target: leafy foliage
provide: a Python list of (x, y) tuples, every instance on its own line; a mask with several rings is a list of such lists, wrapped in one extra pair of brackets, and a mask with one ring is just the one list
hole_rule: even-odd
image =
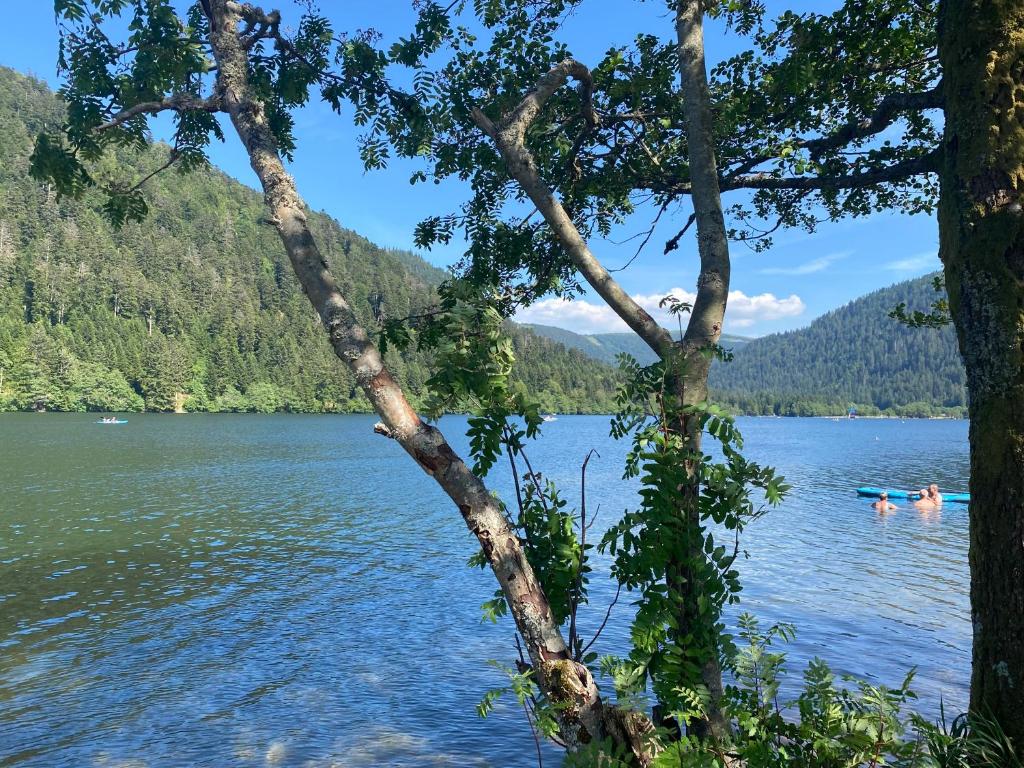
[[(759, 249), (769, 246), (772, 232), (785, 225), (813, 230), (822, 219), (866, 215), (881, 210), (932, 211), (937, 192), (930, 159), (939, 142), (932, 91), (941, 76), (935, 54), (935, 4), (852, 0), (831, 13), (784, 13), (769, 19), (762, 3), (711, 3), (707, 11), (724, 19), (744, 50), (718, 65), (710, 74), (717, 158), (723, 191), (750, 190), (736, 197), (729, 212), (731, 235)], [(566, 13), (589, 13), (587, 2), (516, 2), (422, 6), (416, 33), (386, 53), (390, 62), (410, 68), (419, 110), (414, 121), (394, 105), (379, 104), (369, 123), (374, 142), (386, 136), (399, 155), (429, 159), (428, 170), (413, 172), (414, 184), (453, 176), (471, 181), (473, 194), (458, 212), (429, 216), (417, 230), (419, 246), (448, 242), (461, 229), (469, 243), (461, 270), (472, 279), (501, 286), (525, 304), (549, 291), (571, 296), (578, 287), (575, 271), (546, 228), (523, 218), (524, 192), (508, 182), (504, 162), (471, 120), (471, 109), (479, 106), (492, 119), (509, 112), (542, 75), (573, 53), (558, 35)], [(606, 235), (637, 211), (675, 212), (689, 193), (688, 152), (677, 79), (675, 41), (645, 33), (632, 40), (608, 39), (605, 57), (588, 64), (593, 81), (586, 90), (598, 122), (583, 120), (580, 94), (563, 87), (550, 98), (525, 139), (541, 176), (553, 189), (585, 239)], [(682, 231), (666, 244), (666, 253), (678, 247)], [(378, 152), (374, 168), (387, 162)]]
[(751, 768), (804, 768), (849, 767), (937, 768), (977, 766), (1021, 766), (1020, 759), (997, 726), (980, 718), (958, 717), (949, 728), (944, 722), (930, 723), (905, 709), (914, 700), (912, 671), (897, 688), (873, 685), (847, 676), (840, 682), (822, 659), (812, 659), (804, 671), (801, 689), (795, 700), (780, 702), (779, 693), (787, 673), (785, 652), (776, 649), (776, 641), (793, 639), (793, 627), (778, 624), (763, 632), (752, 615), (740, 616), (742, 646), (731, 659), (736, 681), (726, 688), (727, 707), (737, 726), (727, 742), (713, 742), (684, 739), (669, 746), (652, 764), (658, 768), (721, 768), (738, 763)]
[(890, 312), (889, 316), (912, 328), (941, 328), (951, 324), (952, 320), (949, 307), (948, 300), (945, 295), (945, 285), (943, 276), (935, 276), (932, 280), (932, 286), (936, 293), (943, 294), (932, 302), (929, 311), (914, 310), (908, 314), (906, 302), (901, 302)]
[[(710, 403), (685, 404), (671, 395), (677, 362), (659, 362), (644, 368), (628, 357), (621, 360), (625, 381), (618, 398), (620, 410), (612, 420), (612, 436), (632, 438), (632, 448), (626, 458), (626, 477), (640, 476), (640, 509), (629, 511), (606, 533), (601, 546), (614, 556), (613, 576), (628, 589), (638, 593), (636, 617), (631, 630), (632, 652), (622, 663), (635, 690), (642, 690), (649, 681), (659, 701), (671, 711), (694, 708), (684, 706), (693, 691), (704, 696), (700, 670), (709, 658), (715, 659), (731, 645), (721, 619), (724, 606), (736, 602), (741, 588), (736, 563), (740, 553), (739, 536), (745, 526), (764, 511), (753, 502), (751, 489), (760, 489), (768, 505), (778, 505), (788, 487), (771, 469), (749, 461), (742, 455), (742, 438), (728, 412)], [(670, 427), (685, 418), (697, 420), (699, 429), (717, 441), (723, 458), (719, 461), (690, 447), (686, 431)], [(686, 514), (688, 494), (697, 494), (696, 520)], [(679, 616), (691, 611), (695, 602), (696, 614), (685, 628), (679, 624)], [(716, 533), (727, 543), (716, 541)]]

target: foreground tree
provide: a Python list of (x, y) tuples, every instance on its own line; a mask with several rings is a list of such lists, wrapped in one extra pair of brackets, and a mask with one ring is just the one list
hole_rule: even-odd
[[(489, 47), (468, 37), (434, 5), (421, 14), (421, 50), (403, 49), (395, 59), (429, 72), (419, 54), (441, 35), (450, 35), (453, 62), (419, 80), (435, 134), (422, 136), (422, 119), (411, 125), (395, 112), (382, 119), (398, 148), (430, 146), (436, 175), (470, 176), (476, 194), (458, 215), (429, 219), (420, 227), (421, 243), (446, 240), (462, 225), (471, 243), (465, 264), (467, 277), (511, 285), (509, 310), (549, 290), (572, 295), (577, 272), (665, 359), (665, 342), (593, 260), (587, 241), (647, 204), (655, 210), (654, 222), (689, 196), (694, 210), (664, 249), (672, 252), (695, 219), (702, 262), (697, 303), (708, 280), (728, 279), (727, 257), (713, 225), (715, 188), (739, 193), (729, 211), (731, 237), (763, 250), (778, 227), (800, 226), (812, 231), (821, 220), (886, 211), (939, 212), (942, 257), (971, 397), (971, 565), (974, 642), (972, 712), (993, 717), (1019, 745), (1024, 737), (1024, 675), (1019, 638), (1024, 636), (1024, 452), (1021, 448), (1022, 381), (1022, 247), (1020, 106), (1024, 12), (1019, 2), (992, 0), (857, 0), (829, 14), (787, 12), (767, 22), (761, 3), (673, 2), (677, 36), (672, 42), (646, 35), (615, 49), (591, 69), (572, 59), (570, 48), (556, 40), (558, 20), (567, 9), (586, 14), (586, 3), (511, 3), (483, 9), (478, 21), (491, 31)], [(724, 19), (737, 33), (749, 35), (750, 48), (713, 69), (710, 88), (712, 110), (704, 109), (696, 54), (701, 12)], [(537, 228), (506, 203), (529, 200), (551, 229)], [(474, 124), (494, 141), (498, 154), (469, 138)], [(570, 75), (582, 84), (577, 95), (556, 92)], [(713, 139), (712, 165), (703, 160), (705, 132)], [(714, 341), (714, 325), (695, 331), (694, 338)], [(688, 386), (700, 385), (700, 368), (690, 365)], [(679, 90), (669, 84), (676, 66), (684, 73)], [(705, 272), (713, 248), (719, 253), (718, 267)], [(692, 122), (702, 113), (713, 115), (714, 125)]]
[[(499, 502), (450, 447), (438, 429), (423, 422), (410, 405), (336, 283), (308, 225), (307, 210), (280, 158), (294, 149), (289, 110), (305, 101), (318, 72), (328, 69), (325, 57), (332, 37), (321, 18), (305, 16), (294, 39), (285, 39), (280, 32), (280, 14), (227, 0), (206, 0), (191, 7), (187, 19), (180, 18), (169, 1), (89, 3), (85, 0), (56, 0), (55, 7), (61, 31), (61, 64), (66, 74), (67, 122), (61, 136), (40, 135), (33, 158), (33, 174), (55, 184), (60, 194), (79, 195), (86, 187), (102, 183), (107, 194), (106, 211), (115, 222), (146, 215), (142, 184), (95, 177), (89, 165), (115, 147), (143, 147), (150, 141), (147, 119), (161, 113), (172, 113), (175, 125), (173, 146), (163, 170), (175, 163), (185, 171), (205, 164), (204, 150), (211, 136), (222, 137), (215, 114), (227, 115), (263, 188), (270, 223), (278, 233), (298, 279), (318, 315), (338, 357), (349, 367), (369, 401), (384, 420), (377, 430), (396, 440), (453, 500), (496, 577), (530, 659), (538, 686), (552, 704), (561, 737), (572, 750), (582, 743), (608, 738), (632, 744), (645, 729), (642, 719), (603, 703), (589, 669), (571, 658), (549, 602)], [(130, 35), (122, 44), (109, 39), (101, 23), (126, 11), (131, 14)], [(349, 51), (355, 58), (366, 53), (369, 46), (357, 46)], [(349, 87), (359, 90), (359, 81), (338, 81)], [(410, 105), (396, 94), (396, 104)]]
[(585, 279), (619, 316), (645, 340), (671, 371), (659, 405), (666, 411), (665, 432), (680, 439), (678, 478), (662, 478), (660, 484), (684, 488), (684, 492), (676, 501), (679, 525), (661, 524), (659, 534), (667, 544), (656, 578), (674, 597), (659, 619), (671, 628), (664, 639), (682, 657), (690, 656), (691, 670), (675, 668), (660, 676), (652, 671), (655, 664), (665, 668), (668, 654), (658, 660), (655, 653), (644, 661), (655, 682), (664, 711), (675, 711), (677, 704), (666, 694), (682, 685), (708, 693), (704, 716), (689, 719), (694, 734), (725, 738), (730, 727), (722, 707), (721, 641), (717, 633), (722, 603), (708, 596), (709, 565), (703, 551), (706, 539), (700, 505), (700, 465), (704, 460), (701, 447), (704, 418), (694, 407), (707, 402), (710, 354), (721, 337), (728, 295), (730, 262), (711, 131), (711, 110), (702, 38), (703, 15), (699, 0), (680, 2), (677, 12), (678, 55), (683, 93), (683, 113), (693, 185), (694, 204), (701, 263), (697, 295), (686, 331), (679, 343), (622, 289), (592, 253), (560, 202), (550, 194), (524, 139), (548, 99), (571, 75), (581, 81), (583, 118), (592, 126), (598, 122), (589, 99), (593, 89), (592, 74), (581, 63), (567, 59), (542, 77), (532, 92), (496, 125), (479, 108), (470, 113), (475, 124), (494, 141), (510, 173), (543, 216), (557, 240)]
[[(427, 120), (375, 103), (378, 120), (363, 152), (368, 166), (384, 163), (379, 135), (386, 132), (400, 153), (431, 156), (433, 175), (469, 177), (475, 194), (458, 214), (429, 218), (418, 230), (421, 245), (447, 240), (461, 227), (470, 243), (462, 271), (466, 280), (494, 288), (507, 315), (550, 291), (571, 297), (581, 277), (659, 356), (664, 379), (655, 378), (662, 465), (651, 463), (650, 490), (638, 512), (613, 529), (605, 544), (617, 554), (616, 577), (641, 594), (628, 665), (630, 678), (655, 690), (661, 715), (680, 716), (691, 735), (727, 738), (730, 718), (723, 710), (722, 673), (732, 645), (722, 623), (723, 611), (740, 590), (731, 559), (713, 545), (713, 522), (738, 533), (750, 516), (744, 496), (725, 493), (701, 444), (708, 413), (707, 376), (723, 327), (730, 280), (729, 237), (756, 241), (768, 233), (746, 225), (767, 214), (778, 218), (770, 229), (785, 225), (815, 226), (817, 216), (861, 215), (895, 206), (911, 212), (930, 209), (931, 189), (920, 178), (935, 169), (930, 145), (938, 133), (916, 110), (937, 104), (926, 24), (921, 13), (907, 12), (885, 20), (857, 18), (847, 9), (831, 17), (785, 15), (774, 30), (763, 26), (759, 4), (668, 3), (675, 22), (671, 40), (643, 35), (630, 46), (616, 47), (591, 70), (555, 38), (566, 11), (587, 12), (585, 3), (553, 2), (538, 4), (525, 1), (478, 9), (477, 22), (489, 32), (486, 46), (457, 26), (459, 18), (431, 4), (422, 11), (416, 36), (392, 49), (392, 59), (418, 69), (416, 95), (427, 111)], [(656, 211), (645, 245), (660, 217), (689, 199), (693, 210), (664, 249), (671, 253), (694, 222), (701, 267), (692, 304), (669, 296), (665, 304), (676, 314), (691, 314), (678, 343), (619, 286), (587, 242), (647, 204)], [(704, 59), (703, 22), (708, 13), (751, 35), (756, 49), (717, 68), (710, 88)], [(805, 72), (828, 67), (825, 74), (863, 85), (863, 92), (834, 108), (848, 88), (833, 84), (824, 92), (808, 91)], [(763, 484), (774, 502), (781, 487), (772, 475), (730, 465), (732, 488)], [(738, 228), (727, 232), (720, 190), (757, 190), (731, 211)], [(892, 148), (864, 151), (875, 136), (901, 120), (906, 140)], [(431, 72), (428, 55), (444, 40), (451, 47), (449, 62)], [(871, 56), (901, 76), (857, 68)], [(540, 213), (544, 227), (521, 216), (520, 201)], [(857, 53), (839, 69), (834, 64), (835, 48)], [(652, 436), (643, 427), (635, 432), (639, 452)], [(571, 77), (580, 85), (576, 94), (563, 87)], [(638, 425), (619, 424), (620, 436)], [(813, 139), (792, 133), (820, 131)]]
[[(360, 119), (377, 120), (361, 149), (368, 166), (381, 165), (391, 144), (399, 153), (431, 157), (433, 175), (470, 178), (475, 195), (458, 215), (429, 219), (418, 232), (424, 246), (465, 229), (470, 244), (463, 272), (475, 295), (503, 315), (550, 292), (571, 295), (581, 274), (662, 357), (653, 371), (632, 370), (616, 432), (635, 434), (630, 472), (642, 473), (650, 491), (641, 510), (624, 518), (608, 537), (620, 582), (641, 593), (630, 658), (615, 670), (634, 683), (651, 681), (667, 722), (681, 721), (697, 735), (727, 736), (718, 683), (728, 641), (718, 617), (737, 590), (732, 556), (708, 536), (711, 519), (738, 531), (751, 513), (746, 484), (778, 485), (734, 452), (732, 427), (706, 404), (706, 365), (715, 353), (728, 289), (728, 252), (722, 232), (728, 212), (729, 236), (765, 248), (774, 229), (884, 210), (931, 211), (942, 177), (943, 256), (965, 359), (983, 373), (972, 381), (972, 492), (994, 504), (972, 509), (976, 712), (996, 714), (1004, 730), (1020, 739), (1020, 529), (1019, 352), (1012, 309), (1017, 299), (1019, 142), (992, 139), (1015, 135), (1014, 89), (1020, 81), (1019, 12), (1013, 2), (931, 4), (906, 0), (851, 0), (831, 15), (786, 13), (768, 24), (758, 3), (673, 2), (674, 34), (667, 41), (645, 35), (588, 69), (554, 38), (564, 12), (578, 3), (522, 1), (478, 6), (489, 47), (452, 21), (460, 6), (423, 5), (416, 33), (383, 54), (366, 38), (344, 39), (332, 67), (330, 27), (322, 17), (307, 15), (292, 38), (280, 33), (280, 15), (226, 0), (198, 3), (184, 24), (167, 2), (135, 3), (132, 38), (122, 46), (109, 41), (85, 3), (58, 0), (69, 76), (67, 142), (40, 137), (35, 171), (69, 195), (96, 181), (86, 166), (111, 146), (145, 143), (146, 116), (169, 110), (178, 116), (172, 163), (198, 165), (218, 111), (228, 114), (261, 180), (273, 223), (340, 357), (351, 367), (390, 433), (450, 494), (478, 539), (526, 643), (531, 667), (569, 748), (607, 737), (628, 749), (637, 763), (651, 760), (653, 747), (638, 745), (649, 724), (609, 706), (599, 697), (591, 672), (562, 637), (554, 608), (505, 513), (439, 435), (412, 411), (332, 279), (306, 225), (304, 207), (280, 160), (293, 149), (288, 113), (316, 84), (329, 102), (355, 101)], [(670, 300), (673, 311), (693, 313), (679, 345), (618, 287), (587, 244), (647, 202), (660, 215), (691, 199), (695, 209), (665, 246), (670, 253), (696, 220), (702, 268), (695, 304)], [(699, 31), (705, 14), (717, 15), (750, 40), (750, 49), (715, 68), (706, 86)], [(114, 219), (145, 215), (139, 186), (111, 183), (108, 210)], [(704, 427), (727, 442), (725, 469), (706, 461), (698, 443)], [(395, 62), (418, 69), (410, 94), (389, 86), (383, 72)], [(505, 405), (479, 422), (484, 454), (510, 412)], [(942, 75), (937, 49), (948, 72), (960, 66), (987, 86), (973, 94), (970, 79)], [(450, 63), (432, 72), (427, 57), (441, 45), (450, 45)], [(519, 200), (536, 206), (544, 226), (516, 215)], [(747, 190), (723, 213), (714, 187), (723, 192)], [(934, 118), (944, 105), (950, 112), (943, 143)], [(570, 75), (584, 86), (576, 94), (562, 87)], [(101, 5), (110, 14), (130, 6), (118, 1)]]
[(1020, 748), (1024, 748), (1024, 448), (1024, 150), (1024, 4), (1010, 0), (942, 0), (938, 49), (943, 63), (946, 125), (943, 137), (939, 215), (940, 249), (951, 312), (966, 367), (969, 395), (971, 458), (970, 552), (973, 641), (971, 707), (977, 714), (994, 716)]

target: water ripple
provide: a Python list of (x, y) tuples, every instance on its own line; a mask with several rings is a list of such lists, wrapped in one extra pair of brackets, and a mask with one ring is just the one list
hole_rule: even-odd
[[(0, 420), (0, 488), (4, 489), (0, 552), (0, 765), (54, 768), (150, 768), (182, 765), (292, 767), (532, 765), (533, 741), (517, 708), (506, 701), (484, 723), (473, 710), (484, 692), (504, 681), (486, 661), (513, 657), (511, 624), (481, 624), (478, 606), (495, 590), (490, 574), (464, 566), (475, 543), (445, 497), (393, 443), (372, 435), (372, 417), (301, 416), (134, 416), (124, 431), (97, 430), (86, 416), (4, 415)], [(881, 517), (851, 491), (861, 484), (916, 487), (932, 480), (953, 491), (967, 486), (966, 426), (958, 422), (894, 422), (763, 419), (742, 421), (751, 458), (778, 466), (795, 488), (783, 506), (752, 525), (745, 537), (743, 609), (799, 627), (790, 651), (794, 682), (807, 659), (822, 655), (840, 671), (895, 685), (915, 665), (921, 710), (932, 715), (941, 697), (952, 711), (965, 704), (970, 648), (967, 590), (967, 521), (965, 509), (949, 504), (940, 515), (922, 515), (909, 506)], [(620, 480), (624, 445), (610, 442), (605, 417), (563, 417), (547, 426), (531, 458), (575, 499), (581, 461), (590, 448), (600, 448), (587, 473), (593, 510), (600, 503), (598, 530), (636, 502), (636, 484)], [(597, 555), (590, 610), (579, 619), (584, 632), (595, 630), (613, 593), (607, 556)], [(622, 600), (601, 643), (603, 652), (626, 649), (630, 600)], [(488, 482), (507, 495), (509, 475), (499, 466)], [(464, 420), (448, 419), (445, 430), (453, 436), (464, 430)]]

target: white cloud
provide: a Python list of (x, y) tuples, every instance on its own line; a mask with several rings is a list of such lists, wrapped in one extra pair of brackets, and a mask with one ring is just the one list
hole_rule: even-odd
[[(556, 298), (550, 298), (538, 302), (523, 310), (515, 318), (518, 322), (551, 325), (582, 333), (624, 332), (629, 328), (607, 305), (580, 299), (572, 301)], [(807, 308), (800, 296), (778, 297), (770, 292), (749, 296), (741, 291), (735, 290), (729, 294), (726, 324), (727, 329), (749, 328), (758, 322), (798, 316)], [(696, 293), (676, 287), (662, 293), (633, 295), (634, 299), (665, 327), (674, 328), (678, 321), (658, 305), (665, 296), (670, 295), (683, 302), (694, 303)]]
[(851, 255), (852, 251), (845, 251), (820, 257), (793, 267), (771, 267), (759, 270), (763, 274), (794, 275), (804, 275), (811, 274), (823, 271), (829, 267), (832, 263), (843, 259)]
[(609, 307), (603, 304), (596, 304), (580, 299), (572, 301), (558, 298), (550, 298), (536, 302), (518, 313), (515, 318), (517, 322), (556, 326), (582, 333), (596, 333), (629, 330), (628, 328)]
[(917, 255), (887, 263), (883, 268), (890, 271), (915, 272), (938, 269), (941, 266), (937, 256), (934, 252), (926, 252)]

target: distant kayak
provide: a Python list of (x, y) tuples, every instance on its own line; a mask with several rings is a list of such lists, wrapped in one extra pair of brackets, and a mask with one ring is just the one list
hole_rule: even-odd
[(117, 424), (125, 424), (129, 422), (126, 420), (118, 420), (99, 420), (94, 423), (99, 424), (106, 424), (110, 425)]
[[(857, 489), (858, 496), (873, 497), (879, 497), (884, 491), (890, 499), (917, 499), (921, 497), (919, 492), (911, 492), (899, 490), (891, 490), (874, 487), (861, 487)], [(959, 503), (969, 503), (970, 499), (969, 493), (948, 493), (944, 492), (941, 494), (944, 501)]]

